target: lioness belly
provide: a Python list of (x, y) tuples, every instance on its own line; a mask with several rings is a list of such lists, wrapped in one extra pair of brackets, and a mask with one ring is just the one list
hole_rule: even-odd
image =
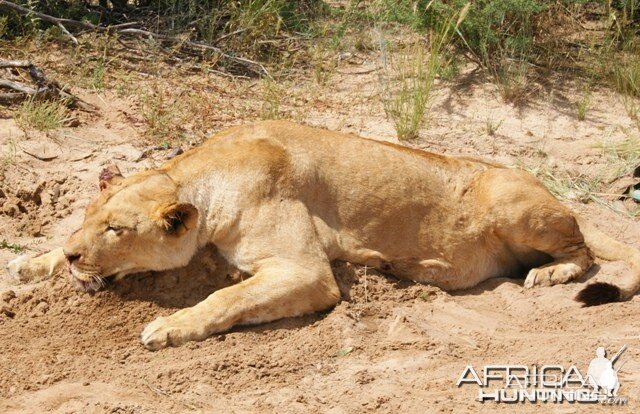
[(548, 262), (552, 259), (545, 254), (523, 246), (509, 246), (497, 240), (487, 243), (486, 236), (482, 243), (470, 241), (466, 243), (457, 244), (449, 251), (444, 251), (438, 254), (429, 249), (421, 253), (417, 252), (412, 256), (398, 255), (388, 251), (367, 248), (349, 236), (341, 236), (342, 250), (331, 255), (331, 259), (338, 259), (372, 267), (386, 274), (422, 283), (434, 285), (446, 290), (464, 289), (474, 286), (483, 281), (493, 277), (521, 277), (530, 269)]

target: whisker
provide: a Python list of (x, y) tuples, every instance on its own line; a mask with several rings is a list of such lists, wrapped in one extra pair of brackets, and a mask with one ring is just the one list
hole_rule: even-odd
[(101, 277), (98, 273), (94, 273), (96, 274), (91, 275), (92, 279), (96, 282), (97, 282), (100, 287), (101, 288), (102, 288), (106, 287), (106, 283), (105, 279)]

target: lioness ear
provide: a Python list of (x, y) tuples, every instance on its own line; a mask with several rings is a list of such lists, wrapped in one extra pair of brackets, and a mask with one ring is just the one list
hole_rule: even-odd
[(169, 206), (162, 210), (161, 215), (161, 224), (167, 233), (173, 235), (180, 236), (186, 233), (187, 231), (196, 227), (198, 216), (198, 211), (192, 204), (184, 203), (182, 204), (174, 204)]
[(119, 169), (114, 163), (104, 168), (101, 172), (99, 176), (99, 185), (101, 192), (110, 186), (117, 184), (123, 180), (124, 178)]

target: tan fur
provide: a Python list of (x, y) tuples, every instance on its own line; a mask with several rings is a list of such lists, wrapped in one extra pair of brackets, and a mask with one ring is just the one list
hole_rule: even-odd
[[(598, 245), (596, 252), (615, 242), (585, 224), (582, 232), (574, 214), (557, 201), (532, 174), (476, 159), (449, 157), (281, 121), (274, 121), (227, 129), (197, 148), (166, 163), (162, 168), (112, 180), (113, 172), (105, 173), (104, 191), (88, 209), (82, 229), (70, 238), (63, 251), (72, 261), (70, 268), (76, 285), (87, 290), (100, 288), (102, 278), (146, 270), (164, 270), (186, 265), (198, 248), (212, 242), (233, 265), (255, 276), (229, 288), (219, 290), (197, 305), (151, 322), (140, 337), (147, 348), (155, 349), (201, 339), (239, 324), (257, 323), (323, 310), (336, 304), (341, 299), (329, 262), (338, 259), (375, 267), (386, 273), (451, 290), (469, 288), (490, 277), (510, 275), (530, 268), (525, 287), (565, 283), (583, 274), (594, 261), (588, 244)], [(48, 265), (27, 260), (13, 265), (12, 274), (44, 272), (61, 266), (63, 255), (55, 250)], [(627, 297), (637, 290), (638, 274), (624, 293)], [(637, 257), (639, 251), (625, 246)], [(588, 228), (587, 245), (583, 233)]]

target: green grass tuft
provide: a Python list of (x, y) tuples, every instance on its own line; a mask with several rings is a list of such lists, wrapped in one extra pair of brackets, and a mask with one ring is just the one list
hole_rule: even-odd
[(8, 242), (6, 239), (2, 239), (1, 241), (0, 239), (0, 249), (3, 249), (8, 250), (16, 254), (22, 253), (25, 250), (23, 246), (16, 244)]

